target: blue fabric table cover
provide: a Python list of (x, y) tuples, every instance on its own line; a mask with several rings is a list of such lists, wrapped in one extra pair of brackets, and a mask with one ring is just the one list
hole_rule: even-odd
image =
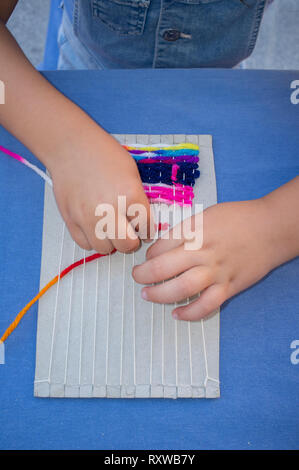
[[(261, 282), (227, 302), (221, 312), (221, 349), (220, 364), (221, 398), (214, 400), (176, 400), (38, 399), (33, 397), (37, 308), (36, 304), (6, 343), (6, 365), (0, 365), (0, 449), (256, 449), (299, 448), (299, 366), (291, 363), (291, 342), (299, 338), (299, 258), (276, 269)], [(254, 198), (264, 195), (299, 174), (299, 107), (290, 103), (290, 81), (299, 78), (298, 72), (227, 70), (111, 70), (107, 71), (47, 72), (46, 77), (59, 89), (82, 107), (110, 133), (169, 133), (212, 134), (213, 138), (219, 202)], [(4, 331), (15, 315), (38, 291), (40, 272), (44, 183), (38, 176), (17, 162), (0, 154), (0, 253), (1, 259), (0, 282), (0, 332)], [(0, 143), (36, 163), (34, 156), (10, 134), (0, 128)]]

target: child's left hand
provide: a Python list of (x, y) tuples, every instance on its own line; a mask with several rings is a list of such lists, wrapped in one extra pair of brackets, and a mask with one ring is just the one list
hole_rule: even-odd
[(182, 320), (198, 320), (211, 313), (227, 299), (255, 283), (266, 275), (276, 264), (275, 246), (272, 242), (271, 218), (265, 207), (265, 202), (263, 198), (258, 200), (216, 204), (203, 212), (203, 244), (201, 248), (196, 250), (185, 250), (184, 245), (184, 239), (176, 240), (171, 236), (166, 239), (161, 238), (150, 247), (147, 252), (147, 261), (133, 269), (133, 277), (138, 283), (149, 284), (167, 281), (157, 285), (144, 287), (142, 291), (142, 297), (149, 301), (160, 303), (174, 303), (201, 293), (200, 297), (188, 305), (181, 306), (173, 310), (173, 317)]

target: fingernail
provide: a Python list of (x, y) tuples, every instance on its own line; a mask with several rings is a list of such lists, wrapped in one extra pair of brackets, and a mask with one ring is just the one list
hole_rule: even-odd
[(177, 313), (175, 312), (173, 312), (172, 315), (173, 319), (177, 320), (179, 318)]
[(148, 297), (146, 289), (142, 289), (141, 293), (141, 297), (145, 300), (148, 300)]

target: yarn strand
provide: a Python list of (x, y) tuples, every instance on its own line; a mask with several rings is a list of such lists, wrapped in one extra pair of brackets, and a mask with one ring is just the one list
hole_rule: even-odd
[(53, 186), (53, 184), (51, 178), (42, 170), (35, 165), (31, 164), (28, 160), (21, 156), (0, 145), (0, 151), (13, 158), (28, 167), (36, 173), (42, 178), (51, 186)]
[[(199, 155), (199, 146), (191, 143), (184, 143), (171, 145), (159, 143), (146, 146), (142, 144), (122, 145), (131, 155), (134, 159), (137, 165), (142, 181), (145, 192), (150, 202), (155, 203), (163, 202), (167, 204), (176, 204), (182, 206), (191, 206), (194, 197), (193, 188), (195, 181), (200, 175), (198, 168)], [(24, 316), (33, 305), (54, 285), (61, 279), (78, 266), (107, 255), (96, 253), (85, 258), (79, 260), (67, 267), (46, 284), (41, 290), (19, 313), (0, 339), (0, 343), (4, 343), (11, 334), (17, 327)], [(21, 156), (0, 145), (0, 151), (13, 158), (31, 169), (47, 182), (51, 186), (53, 186), (52, 180), (44, 171)], [(110, 253), (115, 253), (115, 249)]]
[[(0, 340), (3, 344), (6, 340), (17, 327), (22, 319), (28, 311), (47, 291), (61, 279), (67, 275), (71, 271), (82, 264), (90, 262), (94, 260), (109, 255), (105, 254), (96, 253), (85, 258), (80, 259), (66, 268), (59, 274), (55, 276), (52, 280), (48, 282), (34, 298), (20, 311), (13, 322), (9, 326), (4, 333)], [(115, 249), (109, 254), (115, 253), (116, 251)]]
[[(164, 202), (169, 205), (176, 203), (182, 206), (189, 206), (192, 202), (193, 196), (187, 201), (178, 194), (179, 191), (178, 184), (185, 186), (189, 191), (194, 185), (196, 179), (201, 175), (198, 169), (199, 153), (199, 149), (198, 145), (187, 143), (180, 143), (182, 144), (166, 145), (159, 144), (150, 146), (146, 146), (135, 144), (134, 146), (122, 145), (131, 155), (136, 162), (145, 192), (152, 203), (157, 202)], [(53, 185), (51, 178), (41, 169), (21, 156), (0, 145), (0, 151), (13, 158), (28, 167), (41, 177), (52, 187)], [(166, 184), (172, 188), (168, 195), (160, 194), (157, 189), (162, 184)], [(149, 193), (145, 188), (148, 183), (151, 187), (156, 186), (155, 190)]]

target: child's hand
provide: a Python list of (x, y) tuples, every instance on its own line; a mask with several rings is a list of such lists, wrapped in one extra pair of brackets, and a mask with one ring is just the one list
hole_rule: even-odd
[(146, 208), (146, 216), (140, 217), (139, 226), (144, 233), (147, 227), (150, 235), (150, 207), (142, 186), (137, 167), (132, 157), (113, 137), (106, 132), (80, 108), (52, 86), (30, 63), (25, 57), (18, 45), (1, 20), (9, 16), (0, 11), (0, 58), (1, 80), (8, 84), (5, 91), (6, 104), (0, 106), (0, 123), (26, 145), (48, 169), (53, 180), (55, 197), (61, 213), (73, 238), (82, 248), (95, 250), (102, 253), (111, 252), (114, 247), (118, 250), (126, 252), (134, 250), (139, 246), (139, 240), (127, 218), (126, 209), (121, 214), (122, 226), (127, 228), (131, 235), (122, 240), (118, 235), (118, 226), (116, 225), (116, 236), (101, 240), (96, 237), (95, 229), (99, 218), (94, 212), (101, 202), (113, 205), (117, 221), (118, 217), (117, 196), (126, 196), (127, 206), (138, 202)]
[(144, 192), (137, 167), (132, 157), (114, 138), (94, 124), (91, 131), (87, 126), (79, 137), (75, 135), (69, 140), (58, 158), (53, 159), (48, 166), (53, 180), (55, 197), (61, 213), (74, 240), (83, 248), (87, 250), (93, 249), (101, 253), (111, 252), (114, 248), (123, 252), (129, 252), (137, 249), (140, 242), (128, 220), (126, 212), (121, 214), (121, 222), (128, 232), (126, 239), (117, 239), (118, 227), (116, 223), (116, 238), (101, 240), (96, 237), (95, 228), (99, 218), (95, 214), (96, 207), (101, 203), (110, 203), (114, 208), (116, 221), (118, 216), (118, 196), (126, 196), (127, 206), (134, 203), (139, 203), (144, 205), (147, 211), (147, 219), (143, 222), (149, 226), (150, 209), (148, 200)]
[(198, 320), (211, 313), (227, 299), (255, 283), (267, 274), (275, 265), (275, 248), (271, 242), (271, 229), (264, 199), (258, 200), (218, 204), (207, 209), (203, 214), (203, 245), (201, 249), (195, 250), (185, 250), (184, 245), (184, 240), (166, 239), (159, 239), (147, 250), (147, 261), (133, 269), (133, 277), (138, 283), (149, 284), (166, 281), (157, 285), (143, 288), (142, 293), (143, 298), (152, 302), (165, 303), (174, 303), (201, 293), (200, 297), (188, 305), (176, 308), (173, 312), (173, 317), (183, 320)]

